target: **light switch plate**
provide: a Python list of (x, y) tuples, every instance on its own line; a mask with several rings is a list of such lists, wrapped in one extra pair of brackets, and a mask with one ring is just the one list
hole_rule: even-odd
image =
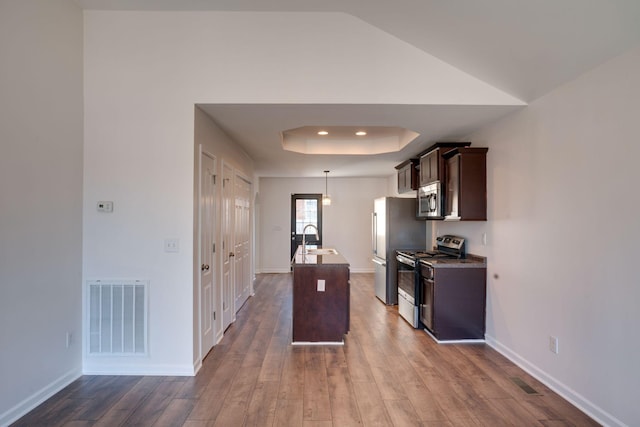
[(325, 292), (325, 280), (321, 279), (320, 278), (317, 282), (317, 291), (320, 292)]

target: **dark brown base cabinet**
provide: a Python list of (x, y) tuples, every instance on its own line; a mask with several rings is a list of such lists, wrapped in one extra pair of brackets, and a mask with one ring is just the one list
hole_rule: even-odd
[[(326, 265), (293, 265), (293, 329), (292, 334), (294, 343), (316, 342), (343, 342), (345, 334), (349, 331), (350, 294), (349, 277), (349, 265), (330, 264)], [(317, 286), (318, 280), (325, 280), (325, 291), (318, 291)]]
[(435, 268), (433, 281), (422, 279), (421, 288), (420, 320), (434, 337), (439, 341), (455, 340), (484, 339), (485, 330), (486, 276), (486, 267), (478, 267), (476, 268)]

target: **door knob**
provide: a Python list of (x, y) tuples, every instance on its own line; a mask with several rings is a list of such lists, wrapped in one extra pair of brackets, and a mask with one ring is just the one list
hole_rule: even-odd
[(230, 252), (229, 255), (229, 257), (235, 257), (235, 254), (232, 252)]
[(204, 271), (208, 271), (210, 268), (211, 267), (207, 264), (202, 264), (201, 266), (201, 270)]

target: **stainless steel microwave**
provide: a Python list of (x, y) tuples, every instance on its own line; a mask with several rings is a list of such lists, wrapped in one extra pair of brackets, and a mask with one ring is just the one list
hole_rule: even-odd
[(417, 216), (421, 218), (441, 218), (442, 214), (442, 200), (441, 183), (437, 181), (430, 184), (423, 186), (418, 189), (417, 212)]

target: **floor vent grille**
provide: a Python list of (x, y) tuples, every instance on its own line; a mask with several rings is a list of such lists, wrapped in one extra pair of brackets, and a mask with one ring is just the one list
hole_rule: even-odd
[(526, 393), (532, 395), (539, 395), (539, 393), (519, 377), (510, 377), (511, 381), (513, 382), (519, 387)]
[(88, 354), (93, 355), (142, 355), (147, 353), (147, 299), (149, 282), (138, 280), (118, 280), (114, 281), (102, 280), (88, 281), (88, 309), (89, 325)]

